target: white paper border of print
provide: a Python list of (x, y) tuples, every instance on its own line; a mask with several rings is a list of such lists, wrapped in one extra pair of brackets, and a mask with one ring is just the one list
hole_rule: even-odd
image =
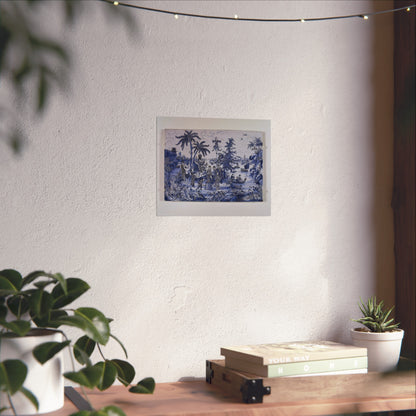
[[(156, 212), (158, 216), (269, 216), (271, 212), (271, 202), (270, 197), (271, 193), (270, 178), (271, 169), (270, 154), (271, 120), (235, 119), (205, 118), (167, 117), (157, 117), (156, 121), (157, 143), (157, 159), (156, 192), (157, 197), (156, 206)], [(235, 202), (173, 201), (166, 201), (164, 193), (164, 155), (165, 147), (164, 130), (177, 129), (198, 131), (199, 130), (229, 130), (262, 132), (264, 141), (263, 146), (263, 168), (262, 201), (245, 202), (241, 201)]]

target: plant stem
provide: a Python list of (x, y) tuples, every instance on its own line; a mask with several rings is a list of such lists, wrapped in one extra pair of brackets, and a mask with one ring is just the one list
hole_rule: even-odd
[[(75, 373), (76, 370), (75, 367), (75, 363), (74, 358), (71, 352), (71, 345), (69, 344), (68, 346), (69, 350), (69, 354), (71, 362), (72, 369)], [(94, 409), (87, 395), (83, 386), (81, 384), (80, 387), (82, 393), (89, 405), (91, 409)], [(62, 331), (58, 331), (62, 334), (66, 341), (68, 341), (69, 340), (65, 333)]]
[(15, 408), (11, 399), (11, 397), (9, 393), (7, 393), (7, 395), (9, 403), (14, 415), (17, 416), (17, 413)]
[(101, 349), (99, 344), (97, 342), (97, 347), (100, 354), (103, 360), (106, 361), (106, 359)]

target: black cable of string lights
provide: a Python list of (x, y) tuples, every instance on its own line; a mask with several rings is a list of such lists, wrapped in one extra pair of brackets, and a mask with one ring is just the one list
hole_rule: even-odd
[(234, 17), (220, 16), (196, 14), (159, 9), (136, 5), (134, 4), (110, 0), (100, 0), (102, 1), (117, 6), (127, 7), (150, 12), (173, 15), (176, 19), (180, 16), (187, 17), (207, 19), (220, 20), (246, 21), (255, 22), (299, 22), (320, 21), (337, 20), (344, 19), (359, 18), (367, 20), (369, 17), (382, 14), (398, 12), (404, 10), (408, 12), (412, 9), (416, 7), (416, 4), (406, 6), (397, 8), (373, 12), (347, 15), (322, 17), (288, 19), (286, 19), (247, 18), (239, 17), (238, 15), (234, 15)]

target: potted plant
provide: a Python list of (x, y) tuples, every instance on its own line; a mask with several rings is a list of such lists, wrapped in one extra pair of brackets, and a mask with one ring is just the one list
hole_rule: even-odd
[[(30, 414), (48, 412), (63, 406), (64, 398), (63, 377), (79, 385), (85, 394), (84, 388), (106, 390), (118, 380), (133, 393), (152, 393), (155, 386), (153, 378), (146, 378), (131, 387), (135, 374), (135, 368), (125, 359), (109, 359), (104, 356), (103, 347), (111, 339), (118, 343), (127, 359), (127, 352), (123, 345), (110, 330), (110, 319), (97, 309), (90, 307), (70, 308), (71, 304), (87, 291), (90, 287), (84, 280), (72, 277), (66, 279), (61, 273), (49, 273), (42, 271), (35, 271), (24, 277), (17, 270), (8, 269), (0, 271), (0, 413), (13, 414)], [(62, 373), (62, 353), (66, 348), (69, 352), (72, 363), (72, 371)], [(123, 416), (124, 412), (116, 406), (108, 406), (100, 410), (100, 415), (112, 415)], [(77, 328), (82, 334), (74, 341), (70, 340), (64, 331), (65, 327)], [(101, 359), (93, 364), (91, 357), (95, 350)], [(82, 416), (94, 415), (94, 411), (83, 411)], [(75, 369), (75, 361), (79, 365)]]
[(378, 303), (375, 295), (364, 303), (361, 299), (359, 305), (362, 315), (359, 319), (352, 320), (365, 326), (351, 329), (352, 340), (354, 345), (367, 348), (368, 354), (368, 371), (375, 371), (384, 372), (393, 370), (397, 365), (399, 360), (402, 341), (404, 332), (390, 315), (394, 308), (385, 309), (383, 300)]

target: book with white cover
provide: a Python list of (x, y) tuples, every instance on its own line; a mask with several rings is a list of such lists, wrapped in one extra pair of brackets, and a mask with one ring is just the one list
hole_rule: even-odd
[(246, 361), (255, 364), (264, 365), (279, 364), (319, 360), (326, 360), (351, 357), (360, 357), (367, 356), (367, 349), (360, 347), (328, 341), (318, 341), (314, 342), (308, 341), (301, 341), (299, 342), (292, 342), (265, 344), (234, 346), (221, 348), (221, 354), (226, 358), (232, 358)]

